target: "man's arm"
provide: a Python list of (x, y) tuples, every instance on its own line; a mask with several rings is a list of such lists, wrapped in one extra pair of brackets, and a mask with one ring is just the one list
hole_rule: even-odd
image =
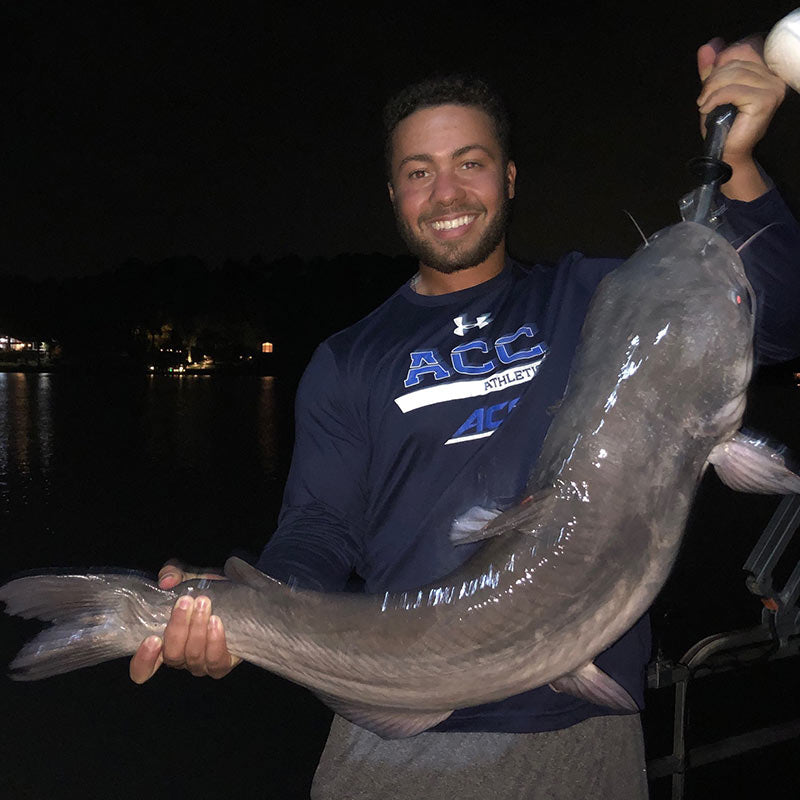
[(756, 296), (756, 355), (759, 363), (780, 362), (800, 354), (800, 330), (796, 323), (800, 310), (800, 225), (754, 159), (754, 149), (765, 134), (786, 93), (786, 84), (768, 69), (763, 60), (763, 41), (758, 37), (750, 37), (728, 47), (718, 38), (700, 47), (697, 53), (697, 66), (703, 87), (697, 102), (701, 116), (701, 130), (705, 134), (705, 115), (718, 106), (729, 103), (737, 106), (738, 114), (727, 138), (723, 158), (733, 169), (732, 178), (720, 188), (727, 199), (722, 231), (735, 246), (742, 247), (741, 255)]
[(366, 418), (366, 402), (352, 394), (357, 391), (352, 379), (342, 373), (328, 344), (324, 343), (317, 349), (298, 389), (295, 412), (295, 440), (293, 456), (277, 528), (264, 549), (256, 565), (263, 572), (290, 585), (324, 591), (341, 591), (363, 553), (363, 528), (368, 497), (367, 480), (370, 452)]
[(777, 189), (773, 188), (753, 202), (727, 201), (720, 232), (738, 248), (756, 298), (755, 356), (759, 364), (784, 362), (800, 355), (800, 326), (796, 323), (800, 317), (800, 225), (787, 206)]

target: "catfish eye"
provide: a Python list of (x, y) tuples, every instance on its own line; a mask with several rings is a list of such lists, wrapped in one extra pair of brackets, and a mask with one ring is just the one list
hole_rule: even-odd
[(742, 306), (748, 313), (752, 312), (752, 308), (750, 294), (744, 287), (730, 289), (729, 298), (737, 305)]

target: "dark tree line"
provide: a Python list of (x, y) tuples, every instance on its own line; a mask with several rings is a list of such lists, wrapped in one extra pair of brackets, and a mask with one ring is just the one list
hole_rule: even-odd
[(20, 276), (0, 276), (0, 333), (24, 340), (54, 342), (57, 362), (69, 367), (98, 365), (139, 368), (162, 348), (182, 349), (196, 360), (206, 354), (220, 363), (235, 363), (239, 356), (258, 355), (262, 341), (274, 342), (274, 362), (288, 369), (301, 369), (320, 340), (364, 316), (416, 270), (411, 257), (349, 254), (306, 261), (291, 255), (268, 263), (257, 256), (246, 262), (229, 261), (215, 270), (196, 257), (171, 258), (153, 263), (129, 261), (116, 268), (93, 276), (36, 281)]

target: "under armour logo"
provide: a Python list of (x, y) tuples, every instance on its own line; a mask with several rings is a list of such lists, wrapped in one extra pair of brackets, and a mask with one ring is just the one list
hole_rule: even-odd
[(474, 328), (482, 329), (491, 323), (491, 314), (482, 314), (477, 317), (474, 323), (465, 322), (465, 316), (459, 316), (453, 319), (455, 325), (454, 334), (460, 336), (464, 336), (465, 332)]

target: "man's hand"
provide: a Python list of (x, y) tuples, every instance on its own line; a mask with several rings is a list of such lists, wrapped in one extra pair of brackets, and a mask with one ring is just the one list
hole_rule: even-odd
[[(163, 663), (176, 668), (186, 668), (195, 676), (209, 675), (214, 678), (222, 678), (242, 661), (228, 652), (223, 626), (219, 617), (211, 614), (210, 598), (201, 595), (195, 598), (183, 596), (178, 599), (164, 633), (163, 637), (151, 636), (144, 640), (130, 662), (130, 676), (133, 681), (140, 684), (150, 679)], [(167, 562), (159, 572), (158, 583), (161, 588), (169, 589), (184, 581), (195, 578), (203, 578), (225, 580), (220, 574), (189, 572), (187, 568), (175, 562)]]
[(786, 84), (769, 70), (763, 59), (763, 40), (759, 37), (750, 37), (727, 47), (722, 39), (716, 38), (699, 48), (697, 55), (698, 73), (704, 85), (697, 101), (701, 117), (701, 131), (705, 136), (705, 119), (707, 114), (718, 106), (729, 103), (737, 107), (738, 113), (727, 139), (723, 158), (733, 169), (733, 177), (721, 189), (730, 198), (749, 201), (763, 194), (768, 189), (753, 159), (753, 150), (766, 132), (773, 117), (785, 96)]

